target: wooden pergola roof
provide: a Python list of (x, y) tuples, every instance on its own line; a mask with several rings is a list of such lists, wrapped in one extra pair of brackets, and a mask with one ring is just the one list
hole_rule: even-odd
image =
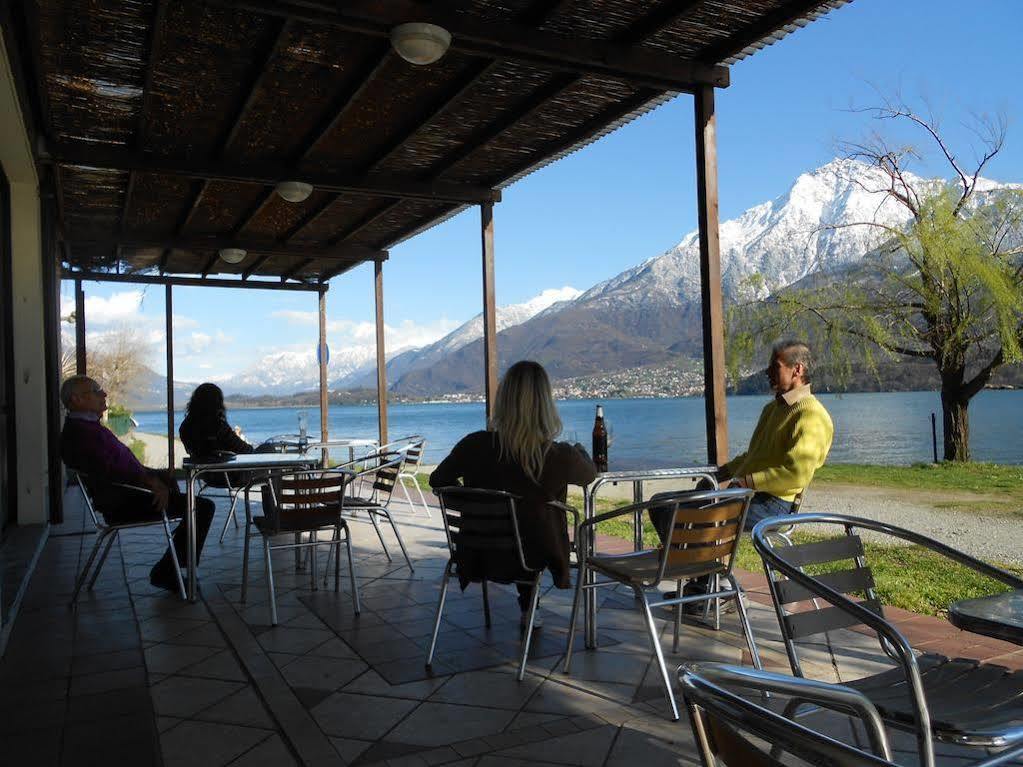
[[(386, 258), (387, 249), (470, 205), (499, 199), (502, 187), (604, 135), (676, 94), (706, 86), (727, 87), (731, 64), (848, 0), (472, 0), (454, 3), (393, 0), (37, 0), (18, 3), (13, 11), (29, 42), (24, 57), (36, 85), (32, 107), (40, 162), (52, 170), (65, 263), (71, 270), (178, 275), (228, 274), (318, 283), (361, 263)], [(454, 40), (446, 56), (431, 66), (415, 67), (396, 56), (387, 38), (392, 27), (407, 21), (430, 21), (449, 29)], [(302, 203), (287, 203), (273, 191), (278, 180), (307, 180), (316, 190)], [(249, 254), (236, 266), (217, 258), (219, 247), (243, 247)]]

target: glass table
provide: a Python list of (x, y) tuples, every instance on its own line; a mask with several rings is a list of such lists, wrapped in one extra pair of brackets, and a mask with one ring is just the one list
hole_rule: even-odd
[(949, 622), (960, 629), (1018, 644), (1023, 646), (1023, 589), (1016, 589), (998, 594), (959, 601), (951, 604), (949, 608)]

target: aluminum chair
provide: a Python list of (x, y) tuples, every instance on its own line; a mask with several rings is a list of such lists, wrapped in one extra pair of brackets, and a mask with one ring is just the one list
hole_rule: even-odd
[[(1006, 759), (1023, 751), (1023, 677), (1003, 667), (962, 658), (951, 659), (933, 653), (917, 654), (903, 635), (885, 619), (858, 530), (864, 530), (921, 546), (1014, 588), (1023, 588), (1021, 579), (923, 535), (877, 521), (836, 514), (805, 514), (794, 518), (790, 515), (768, 518), (755, 525), (753, 543), (763, 560), (788, 659), (795, 675), (803, 676), (796, 641), (806, 637), (863, 624), (876, 633), (882, 650), (896, 663), (894, 668), (847, 683), (872, 700), (889, 726), (915, 734), (920, 765), (935, 767), (934, 740), (1007, 751), (999, 756)], [(787, 545), (777, 543), (776, 528), (814, 524), (816, 533), (830, 530), (833, 534), (823, 540)], [(812, 597), (830, 605), (817, 609), (802, 609)]]
[[(88, 590), (92, 590), (114, 543), (122, 530), (158, 525), (162, 525), (165, 533), (177, 577), (181, 599), (186, 599), (186, 591), (173, 541), (173, 537), (166, 511), (154, 512), (154, 518), (150, 520), (119, 524), (108, 524), (102, 516), (102, 511), (97, 511), (91, 492), (88, 487), (88, 476), (81, 472), (76, 472), (75, 477), (97, 532), (96, 542), (77, 580), (69, 606), (74, 606), (94, 560), (101, 547), (106, 543), (89, 581)], [(121, 487), (152, 495), (148, 489), (120, 483), (110, 483), (114, 487)]]
[(413, 488), (417, 491), (427, 517), (432, 519), (432, 513), (419, 483), (418, 476), (425, 453), (425, 439), (416, 435), (405, 438), (406, 444), (402, 451), (405, 456), (405, 460), (399, 473), (398, 480), (410, 508), (414, 513), (415, 507), (408, 489), (405, 481), (411, 481)]
[[(532, 568), (526, 560), (515, 508), (517, 496), (502, 491), (459, 487), (436, 488), (435, 492), (439, 500), (449, 551), (449, 559), (442, 576), (440, 593), (433, 631), (426, 662), (430, 666), (435, 652), (444, 605), (450, 578), (455, 576), (457, 563), (471, 558), (483, 563), (496, 552), (512, 553), (528, 578), (506, 581), (531, 587), (527, 621), (518, 673), (519, 682), (523, 679), (530, 646), (544, 567)], [(492, 625), (486, 576), (479, 581), (482, 590), (485, 623), (488, 628)], [(551, 510), (568, 512), (574, 515), (578, 527), (578, 511), (564, 504), (550, 501)]]
[(230, 478), (230, 474), (225, 473), (226, 488), (219, 485), (213, 485), (206, 481), (201, 476), (198, 483), (200, 485), (195, 497), (199, 497), (206, 493), (209, 498), (208, 490), (212, 488), (226, 490), (226, 496), (231, 501), (229, 510), (219, 537), (219, 542), (222, 544), (229, 526), (233, 521), (236, 531), (239, 527), (239, 523), (236, 515), (236, 508), (239, 496), (243, 488), (233, 486)]
[[(564, 671), (569, 674), (582, 590), (623, 583), (632, 589), (643, 612), (659, 667), (673, 719), (679, 720), (679, 712), (651, 608), (674, 605), (673, 649), (677, 652), (684, 604), (714, 600), (716, 628), (718, 615), (717, 599), (735, 599), (741, 627), (755, 667), (762, 667), (743, 601), (743, 591), (731, 571), (753, 490), (733, 488), (679, 493), (634, 504), (599, 515), (582, 523), (576, 538), (579, 571), (573, 604)], [(651, 508), (670, 509), (669, 537), (660, 549), (639, 551), (617, 555), (588, 552), (593, 528), (605, 520), (644, 512)], [(705, 593), (685, 596), (682, 587), (682, 582), (702, 576), (712, 576), (712, 587)], [(650, 602), (645, 590), (657, 588), (662, 581), (673, 581), (677, 596)], [(608, 578), (602, 581), (592, 581), (591, 573)]]
[[(781, 767), (781, 754), (793, 755), (802, 763), (832, 767), (895, 767), (883, 723), (874, 705), (860, 692), (852, 688), (718, 663), (683, 664), (678, 670), (680, 686), (703, 767)], [(800, 724), (790, 718), (796, 707), (808, 704), (819, 710), (825, 709), (858, 719), (866, 731), (871, 751), (866, 751)], [(782, 715), (736, 693), (736, 688), (760, 693), (761, 700), (770, 693), (788, 697), (791, 703)]]
[[(252, 526), (256, 527), (263, 540), (266, 580), (269, 596), (271, 624), (276, 626), (278, 621), (271, 554), (274, 549), (310, 549), (311, 585), (316, 590), (316, 547), (325, 545), (338, 550), (334, 565), (335, 591), (340, 589), (340, 550), (342, 539), (347, 551), (354, 609), (357, 616), (361, 611), (349, 528), (342, 514), (345, 501), (345, 492), (354, 476), (349, 470), (329, 470), (272, 472), (253, 481), (245, 490), (246, 527), (241, 594), (241, 602), (246, 602), (248, 581), (249, 547)], [(250, 487), (259, 482), (262, 490), (262, 516), (253, 518), (250, 501)], [(273, 543), (274, 536), (294, 533), (293, 543)], [(327, 541), (318, 540), (317, 533), (324, 529), (333, 529), (333, 537)], [(301, 533), (311, 533), (308, 540), (301, 540)]]

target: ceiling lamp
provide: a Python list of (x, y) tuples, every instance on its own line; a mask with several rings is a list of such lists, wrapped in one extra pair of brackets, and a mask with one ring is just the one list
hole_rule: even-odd
[(224, 248), (220, 249), (218, 254), (221, 259), (227, 263), (232, 264), (237, 264), (244, 260), (247, 254), (247, 250), (240, 248), (232, 248)]
[(279, 196), (288, 202), (293, 203), (299, 203), (305, 201), (311, 194), (313, 190), (313, 186), (307, 183), (298, 181), (282, 181), (276, 185), (276, 191)]
[(390, 37), (393, 48), (404, 60), (415, 65), (426, 65), (434, 63), (445, 54), (451, 42), (451, 36), (448, 31), (437, 25), (426, 23), (405, 23), (392, 28)]

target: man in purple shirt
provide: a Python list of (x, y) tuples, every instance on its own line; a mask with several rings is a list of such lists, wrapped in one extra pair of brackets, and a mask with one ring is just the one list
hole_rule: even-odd
[[(111, 525), (158, 519), (161, 512), (166, 511), (169, 517), (186, 518), (186, 498), (180, 491), (171, 471), (160, 471), (143, 466), (135, 457), (131, 450), (99, 421), (107, 408), (105, 391), (96, 381), (86, 376), (73, 376), (65, 381), (60, 392), (62, 402), (68, 411), (61, 437), (61, 456), (66, 465), (87, 475), (89, 489), (97, 509)], [(171, 553), (169, 549), (151, 571), (149, 580), (154, 586), (176, 592), (178, 585)], [(197, 557), (201, 550), (214, 514), (215, 506), (210, 499), (196, 498), (196, 547)], [(187, 526), (183, 523), (173, 532), (174, 548), (180, 563), (184, 566), (187, 549)], [(123, 487), (119, 484), (133, 485), (137, 487)]]

